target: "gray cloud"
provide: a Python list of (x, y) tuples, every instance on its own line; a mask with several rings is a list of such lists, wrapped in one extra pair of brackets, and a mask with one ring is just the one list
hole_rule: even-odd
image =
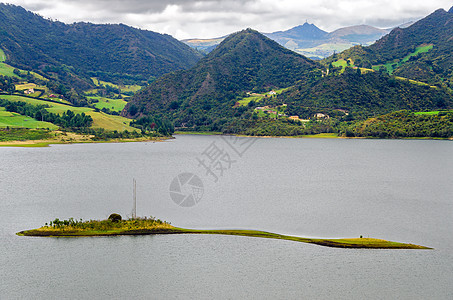
[(10, 3), (22, 6), (43, 16), (69, 23), (80, 21), (87, 21), (97, 23), (123, 23), (133, 26), (173, 35), (177, 38), (184, 38), (195, 37), (204, 38), (220, 36), (249, 27), (265, 32), (270, 32), (287, 29), (302, 24), (307, 20), (325, 30), (331, 31), (341, 27), (362, 24), (366, 24), (382, 28), (391, 27), (412, 20), (416, 20), (440, 8), (448, 9), (453, 3), (449, 0), (296, 0), (139, 0), (20, 0), (5, 0)]

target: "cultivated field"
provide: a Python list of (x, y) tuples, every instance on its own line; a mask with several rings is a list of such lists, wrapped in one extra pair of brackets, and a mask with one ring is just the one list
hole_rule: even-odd
[(11, 101), (19, 101), (28, 103), (34, 105), (48, 105), (51, 107), (46, 109), (48, 111), (54, 113), (61, 114), (66, 111), (70, 110), (77, 114), (84, 113), (91, 116), (93, 119), (93, 128), (103, 128), (106, 130), (115, 131), (113, 130), (122, 131), (126, 130), (131, 131), (135, 131), (138, 129), (129, 126), (130, 120), (126, 118), (120, 116), (116, 116), (108, 115), (104, 113), (100, 112), (95, 112), (94, 109), (86, 107), (75, 107), (67, 105), (56, 103), (48, 102), (41, 100), (23, 97), (20, 96), (0, 95), (0, 99), (5, 99)]

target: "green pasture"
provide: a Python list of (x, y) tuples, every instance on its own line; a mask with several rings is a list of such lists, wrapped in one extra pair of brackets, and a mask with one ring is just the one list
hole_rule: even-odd
[(6, 60), (6, 56), (3, 50), (1, 48), (0, 51), (0, 62), (4, 62)]
[(109, 109), (113, 111), (119, 112), (123, 110), (127, 103), (127, 102), (122, 99), (113, 99), (96, 96), (89, 96), (91, 97), (86, 97), (91, 100), (94, 99), (99, 101), (95, 103), (94, 102), (94, 106), (99, 109), (103, 109), (104, 108)]
[(94, 109), (86, 107), (75, 107), (57, 103), (48, 102), (36, 99), (29, 98), (20, 96), (0, 95), (0, 99), (5, 99), (11, 101), (21, 102), (25, 102), (34, 105), (48, 105), (51, 107), (46, 109), (47, 111), (58, 114), (62, 114), (68, 110), (70, 110), (77, 114), (84, 113), (91, 116), (93, 119), (93, 128), (103, 128), (106, 130), (115, 131), (113, 130), (122, 131), (126, 130), (131, 131), (136, 131), (137, 129), (130, 126), (129, 127), (130, 119), (119, 116), (108, 115), (104, 113), (100, 112), (95, 112)]
[(48, 122), (42, 122), (30, 117), (24, 116), (16, 113), (5, 111), (6, 108), (0, 107), (0, 128), (13, 127), (34, 129), (43, 128), (48, 128), (52, 130), (58, 129), (58, 126)]

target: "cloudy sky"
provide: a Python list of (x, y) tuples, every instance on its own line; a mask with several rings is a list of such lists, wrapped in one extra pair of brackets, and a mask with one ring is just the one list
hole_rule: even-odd
[(392, 27), (427, 15), (439, 8), (449, 9), (453, 4), (452, 0), (241, 0), (104, 0), (0, 0), (5, 2), (22, 6), (45, 17), (68, 23), (83, 21), (98, 23), (122, 23), (132, 26), (172, 35), (178, 39), (191, 38), (208, 38), (222, 36), (249, 27), (264, 32), (270, 32), (288, 29), (308, 21), (327, 31), (332, 31), (340, 27), (363, 24), (384, 28)]

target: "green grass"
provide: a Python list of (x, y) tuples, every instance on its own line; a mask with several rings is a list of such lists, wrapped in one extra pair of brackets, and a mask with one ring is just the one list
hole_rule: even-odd
[(61, 221), (58, 221), (57, 226), (53, 225), (47, 225), (37, 229), (18, 232), (17, 235), (22, 236), (98, 236), (125, 235), (139, 235), (162, 234), (207, 234), (228, 235), (276, 239), (315, 244), (323, 246), (345, 248), (372, 248), (395, 249), (431, 249), (427, 247), (410, 244), (388, 241), (380, 239), (366, 238), (332, 239), (307, 238), (301, 237), (284, 235), (256, 230), (199, 230), (179, 228), (171, 226), (170, 223), (152, 219), (131, 219), (117, 222), (112, 222), (108, 220), (98, 221), (88, 221), (82, 222), (72, 221), (65, 224), (67, 225), (61, 225)]
[(59, 127), (49, 122), (42, 122), (30, 117), (24, 116), (17, 113), (12, 112), (8, 112), (2, 107), (0, 107), (0, 128), (4, 128), (8, 127), (13, 128), (27, 128), (32, 129), (43, 128), (47, 128), (51, 130), (55, 130)]
[(436, 86), (432, 86), (426, 83), (410, 79), (402, 77), (396, 76), (395, 75), (395, 79), (402, 81), (407, 81), (413, 84), (423, 86), (428, 86), (432, 88), (437, 89), (437, 87)]
[(377, 71), (378, 70), (383, 66), (387, 69), (387, 73), (392, 74), (395, 69), (399, 67), (404, 63), (408, 61), (412, 57), (417, 55), (421, 53), (424, 53), (430, 51), (433, 47), (432, 43), (429, 45), (424, 45), (417, 47), (416, 48), (414, 52), (409, 54), (402, 59), (401, 61), (397, 62), (398, 61), (390, 62), (385, 64), (377, 65), (372, 66), (373, 70)]
[(127, 103), (127, 102), (122, 99), (112, 99), (96, 96), (89, 96), (88, 99), (94, 99), (99, 101), (95, 103), (94, 102), (94, 106), (99, 109), (107, 108), (113, 111), (120, 112), (123, 110)]
[[(270, 97), (269, 92), (268, 92), (264, 94), (257, 94), (249, 96), (237, 101), (239, 104), (239, 106), (247, 106), (249, 102), (253, 101), (257, 103), (267, 96)], [(277, 95), (289, 89), (290, 88), (284, 88), (275, 90), (274, 91)]]
[(47, 139), (51, 137), (51, 133), (49, 131), (40, 129), (36, 130), (24, 129), (11, 129), (9, 130), (0, 130), (0, 142), (19, 141), (36, 140), (40, 140)]
[(348, 62), (347, 64), (346, 60), (342, 59), (338, 60), (337, 61), (332, 63), (333, 66), (335, 67), (339, 67), (344, 68), (348, 66)]
[(418, 115), (436, 115), (440, 113), (441, 112), (453, 112), (453, 110), (444, 110), (440, 111), (438, 110), (439, 111), (435, 111), (421, 112), (416, 112), (413, 114)]
[(257, 103), (258, 102), (264, 97), (262, 96), (251, 96), (242, 99), (238, 101), (236, 102), (238, 102), (240, 106), (247, 106), (249, 102), (253, 101)]
[(1, 48), (0, 51), (0, 62), (4, 62), (6, 60), (6, 56), (3, 50)]
[(417, 47), (416, 48), (415, 52), (408, 55), (404, 58), (402, 60), (403, 63), (408, 61), (412, 56), (415, 56), (419, 54), (420, 53), (424, 53), (430, 51), (433, 47), (432, 43), (431, 45), (425, 45)]
[(11, 77), (12, 77), (21, 78), (12, 72), (15, 68), (9, 65), (4, 63), (0, 63), (0, 75)]
[(23, 90), (33, 89), (37, 88), (37, 85), (33, 83), (25, 83), (23, 84), (19, 84), (15, 85), (17, 91), (18, 89), (18, 91)]
[(86, 107), (74, 107), (63, 104), (57, 103), (48, 102), (36, 99), (28, 98), (19, 96), (1, 95), (0, 96), (1, 99), (5, 99), (11, 101), (21, 102), (25, 102), (34, 105), (48, 105), (51, 107), (46, 109), (48, 111), (53, 113), (60, 114), (69, 110), (70, 110), (77, 114), (84, 113), (92, 116), (93, 120), (92, 128), (103, 128), (106, 130), (115, 131), (113, 130), (122, 131), (126, 130), (131, 131), (137, 131), (137, 129), (130, 126), (129, 127), (130, 119), (119, 116), (108, 115), (104, 113), (100, 112), (95, 112), (94, 109)]
[(142, 88), (142, 86), (136, 85), (125, 85), (120, 87), (122, 92), (134, 92), (134, 93), (138, 91)]

